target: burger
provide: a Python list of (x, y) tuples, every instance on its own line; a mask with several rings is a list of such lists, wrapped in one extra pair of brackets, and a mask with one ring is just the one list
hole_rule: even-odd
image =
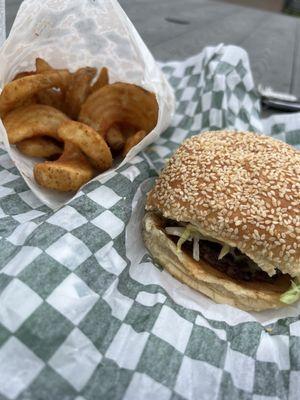
[(169, 160), (147, 197), (146, 212), (143, 222), (143, 239), (154, 260), (179, 280), (217, 302), (231, 305), (244, 310), (258, 311), (280, 307), (297, 301), (300, 297), (300, 222), (300, 152), (287, 144), (269, 137), (248, 132), (214, 131), (200, 134), (187, 139)]

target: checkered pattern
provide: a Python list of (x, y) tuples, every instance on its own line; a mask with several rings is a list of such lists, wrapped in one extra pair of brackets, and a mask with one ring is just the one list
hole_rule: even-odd
[[(177, 99), (177, 111), (172, 124), (157, 142), (103, 182), (97, 180), (90, 183), (69, 203), (55, 213), (41, 204), (29, 190), (5, 151), (0, 151), (0, 399), (75, 399), (80, 400), (123, 399), (257, 399), (298, 399), (300, 391), (300, 322), (298, 318), (282, 319), (272, 325), (272, 333), (257, 322), (232, 324), (206, 318), (202, 312), (177, 304), (160, 283), (162, 273), (168, 279), (173, 279), (154, 265), (145, 251), (141, 254), (140, 214), (133, 218), (133, 209), (152, 184), (152, 180), (165, 160), (186, 137), (206, 129), (232, 128), (265, 131), (298, 146), (300, 142), (300, 126), (285, 117), (278, 117), (264, 121), (259, 119), (260, 106), (254, 88), (247, 57), (243, 50), (233, 47), (207, 48), (203, 53), (184, 62), (164, 64), (163, 68), (175, 90)], [(134, 238), (125, 234), (129, 225), (136, 228)]]

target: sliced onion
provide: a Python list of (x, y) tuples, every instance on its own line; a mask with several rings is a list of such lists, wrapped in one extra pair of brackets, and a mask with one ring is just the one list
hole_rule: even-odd
[(229, 253), (230, 253), (230, 249), (231, 249), (229, 245), (226, 244), (224, 245), (223, 246), (220, 253), (218, 257), (218, 260), (220, 260), (224, 257)]
[(193, 259), (197, 261), (201, 260), (200, 259), (200, 253), (199, 242), (200, 238), (199, 235), (194, 235), (193, 238)]
[(184, 232), (187, 229), (184, 227), (166, 227), (165, 229), (166, 233), (173, 236), (177, 236), (181, 237)]

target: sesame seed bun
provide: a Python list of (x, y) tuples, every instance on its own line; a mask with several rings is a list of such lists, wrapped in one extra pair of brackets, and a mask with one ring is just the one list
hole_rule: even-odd
[(273, 284), (262, 282), (239, 282), (229, 277), (224, 273), (217, 270), (204, 261), (197, 262), (190, 256), (184, 252), (176, 252), (176, 246), (172, 240), (166, 235), (163, 228), (164, 224), (164, 219), (157, 214), (152, 212), (147, 212), (143, 222), (143, 237), (146, 246), (156, 261), (177, 279), (196, 290), (206, 295), (218, 303), (222, 303), (231, 305), (247, 311), (261, 311), (267, 309), (283, 307), (287, 305), (279, 301), (280, 295), (288, 289), (290, 282), (287, 275), (283, 275)]
[[(300, 152), (287, 144), (269, 137), (248, 132), (217, 131), (203, 133), (185, 141), (171, 158), (157, 180), (147, 199), (146, 210), (154, 212), (161, 216), (175, 221), (193, 224), (202, 233), (238, 249), (252, 259), (260, 268), (271, 276), (278, 270), (293, 277), (300, 275)], [(192, 275), (194, 264), (189, 262), (189, 268)], [(160, 255), (164, 267), (167, 260)], [(154, 245), (149, 245), (151, 253)]]

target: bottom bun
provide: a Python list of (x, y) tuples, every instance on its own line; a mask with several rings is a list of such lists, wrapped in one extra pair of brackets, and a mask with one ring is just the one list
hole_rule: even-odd
[(197, 263), (193, 258), (183, 251), (177, 252), (175, 243), (168, 237), (164, 231), (164, 220), (155, 213), (149, 212), (144, 216), (143, 227), (143, 236), (146, 247), (156, 261), (177, 279), (199, 292), (204, 294), (218, 303), (228, 304), (246, 311), (260, 311), (273, 308), (277, 308), (287, 306), (279, 300), (281, 294), (288, 290), (290, 283), (290, 279), (286, 274), (281, 277), (274, 283), (267, 283), (258, 281), (254, 282), (244, 282), (235, 280), (223, 273), (212, 267), (202, 259)]

